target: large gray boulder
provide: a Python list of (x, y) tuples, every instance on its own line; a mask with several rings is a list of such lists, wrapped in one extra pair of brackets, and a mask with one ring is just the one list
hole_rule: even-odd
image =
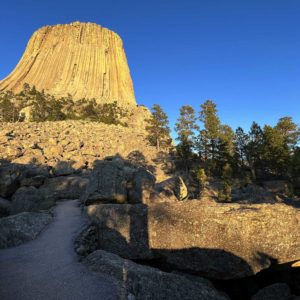
[(20, 165), (10, 164), (0, 164), (0, 197), (5, 197), (3, 198), (9, 197), (17, 190), (20, 184), (20, 180), (21, 176), (24, 171), (24, 167), (18, 166)]
[(128, 173), (124, 167), (124, 162), (120, 159), (110, 161), (96, 161), (93, 167), (93, 170), (90, 176), (90, 181), (88, 186), (82, 198), (83, 202), (87, 205), (94, 203), (102, 202), (110, 202), (123, 203), (127, 201), (127, 189)]
[(119, 281), (125, 295), (126, 299), (147, 300), (158, 300), (162, 299), (167, 300), (192, 300), (196, 299), (209, 300), (224, 300), (228, 299), (226, 296), (219, 293), (208, 280), (203, 279), (191, 280), (177, 274), (167, 273), (151, 267), (139, 265), (129, 260), (123, 259), (118, 256), (101, 250), (97, 250), (85, 258), (83, 262), (91, 270), (113, 278)]
[(186, 186), (183, 180), (180, 176), (176, 176), (174, 177), (173, 177), (156, 184), (155, 187), (155, 192), (153, 196), (153, 200), (160, 201), (178, 201), (184, 200), (188, 198), (188, 191)]
[(12, 214), (17, 214), (23, 212), (29, 212), (49, 209), (51, 207), (56, 203), (54, 201), (50, 199), (46, 199), (40, 189), (38, 189), (32, 186), (28, 187), (20, 187), (13, 196), (12, 199), (12, 206), (11, 210)]
[(91, 205), (87, 207), (87, 213), (91, 216), (93, 223), (95, 223), (98, 229), (98, 244), (100, 245), (101, 249), (109, 251), (129, 259), (149, 259), (153, 257), (152, 251), (149, 246), (148, 237), (147, 214), (147, 206), (142, 204), (131, 205), (121, 204), (123, 205), (113, 204), (102, 204), (100, 205)]
[(84, 177), (78, 176), (72, 175), (74, 176), (63, 176), (51, 178), (46, 179), (45, 183), (38, 189), (43, 195), (44, 198), (50, 201), (55, 201), (65, 199), (79, 199), (84, 193), (86, 189), (90, 179)]
[(164, 258), (166, 263), (179, 269), (192, 271), (207, 277), (219, 279), (227, 279), (247, 277), (267, 268), (274, 262), (281, 264), (300, 260), (300, 210), (283, 204), (244, 205), (240, 204), (223, 204), (192, 200), (187, 201), (153, 204), (148, 206), (123, 204), (94, 205), (87, 207), (87, 212), (99, 229), (99, 243), (101, 248), (104, 244), (104, 249), (121, 255), (125, 258), (135, 258), (138, 253), (140, 259), (147, 259), (152, 255)]
[(6, 217), (0, 219), (0, 248), (6, 248), (16, 246), (28, 241), (33, 240), (43, 229), (52, 219), (52, 216), (47, 213), (24, 212), (19, 214)]
[(147, 203), (150, 197), (155, 182), (155, 178), (151, 172), (143, 168), (137, 168), (121, 159), (122, 158), (116, 158), (112, 160), (96, 161), (90, 176), (90, 181), (85, 193), (81, 199), (87, 205), (102, 203)]
[(129, 184), (128, 195), (128, 202), (131, 203), (143, 203), (145, 204), (149, 202), (155, 183), (156, 179), (154, 175), (149, 171), (143, 168), (138, 168), (133, 174), (132, 178)]

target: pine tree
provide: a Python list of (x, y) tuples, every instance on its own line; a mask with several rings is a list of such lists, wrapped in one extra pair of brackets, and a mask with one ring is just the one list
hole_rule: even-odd
[(204, 168), (200, 168), (196, 170), (195, 174), (195, 178), (197, 182), (199, 190), (199, 196), (200, 198), (204, 190), (208, 183), (208, 178), (205, 172), (205, 170)]
[[(213, 161), (215, 158), (217, 141), (219, 137), (220, 133), (220, 128), (221, 126), (219, 118), (217, 114), (217, 110), (216, 105), (212, 100), (206, 100), (201, 106), (201, 110), (199, 114), (199, 118), (201, 122), (203, 122), (205, 130), (201, 132), (205, 134), (205, 139), (208, 143), (209, 149), (210, 147), (210, 157)], [(205, 149), (208, 145), (203, 145)]]
[(151, 109), (152, 114), (150, 118), (151, 119), (146, 120), (148, 124), (146, 128), (148, 132), (148, 138), (151, 144), (156, 146), (158, 152), (159, 151), (163, 143), (166, 145), (170, 143), (170, 133), (169, 122), (167, 114), (165, 113), (160, 105), (156, 104), (154, 104)]
[(248, 144), (246, 148), (247, 158), (248, 164), (250, 168), (253, 180), (256, 180), (258, 174), (261, 169), (262, 171), (263, 163), (262, 158), (263, 136), (263, 132), (260, 126), (255, 122), (253, 122), (250, 129), (248, 136), (249, 136), (249, 140)]
[(178, 136), (176, 138), (179, 142), (177, 146), (177, 153), (180, 158), (184, 161), (186, 172), (189, 168), (189, 160), (192, 155), (195, 141), (195, 130), (197, 130), (200, 128), (196, 124), (196, 120), (195, 113), (194, 109), (190, 105), (185, 105), (180, 108), (180, 116), (177, 121), (175, 125), (175, 130)]
[(235, 161), (237, 169), (240, 173), (241, 174), (243, 174), (243, 171), (245, 167), (247, 158), (247, 146), (249, 141), (249, 137), (244, 131), (241, 127), (238, 127), (235, 132), (234, 140), (235, 152)]
[(219, 190), (218, 197), (219, 201), (224, 201), (228, 202), (231, 201), (232, 182), (232, 169), (230, 165), (231, 164), (226, 163), (223, 167), (221, 179), (221, 187)]
[(300, 137), (300, 130), (298, 126), (294, 123), (291, 117), (282, 117), (284, 118), (280, 118), (276, 126), (275, 127), (281, 134), (284, 138), (285, 142), (291, 151), (293, 151), (299, 141)]
[(230, 166), (233, 162), (234, 152), (234, 133), (230, 126), (226, 125), (221, 125), (220, 128), (219, 138), (216, 141), (216, 149), (215, 158), (213, 161), (216, 168), (217, 175), (220, 175), (225, 164), (229, 164)]
[(284, 136), (278, 127), (273, 127), (266, 125), (263, 130), (263, 135), (264, 141), (263, 139), (262, 156), (262, 160), (264, 164), (266, 175), (279, 176), (287, 175), (289, 173), (290, 161), (290, 156), (289, 149)]

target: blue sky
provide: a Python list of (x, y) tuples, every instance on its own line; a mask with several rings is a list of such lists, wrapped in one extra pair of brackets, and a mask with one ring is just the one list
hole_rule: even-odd
[(200, 104), (209, 98), (217, 103), (222, 122), (230, 125), (234, 128), (240, 125), (247, 130), (254, 119), (260, 124), (275, 124), (279, 117), (288, 115), (293, 117), (296, 122), (300, 124), (300, 0), (294, 0), (197, 0), (153, 0), (149, 1), (137, 0), (87, 0), (83, 1), (57, 0), (45, 1), (39, 0), (2, 0), (1, 5), (0, 32), (0, 80), (10, 73), (20, 58), (32, 33), (41, 26), (76, 21), (91, 21), (112, 29), (122, 37), (134, 84), (137, 102), (149, 107), (155, 103), (160, 103), (169, 116), (172, 127), (176, 120), (180, 106), (187, 104), (192, 105), (198, 112)]

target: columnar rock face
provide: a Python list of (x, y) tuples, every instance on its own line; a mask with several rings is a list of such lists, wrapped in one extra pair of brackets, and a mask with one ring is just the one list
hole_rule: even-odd
[(0, 82), (0, 91), (7, 90), (11, 90), (16, 93), (22, 90), (24, 83), (35, 85), (38, 90), (44, 89), (47, 92), (58, 97), (72, 95), (74, 99), (87, 98), (94, 98), (100, 103), (109, 103), (117, 100), (119, 105), (136, 105), (133, 86), (121, 38), (115, 33), (96, 24), (90, 23), (85, 23), (75, 22), (67, 25), (46, 26), (40, 29), (33, 34), (20, 61), (11, 74)]

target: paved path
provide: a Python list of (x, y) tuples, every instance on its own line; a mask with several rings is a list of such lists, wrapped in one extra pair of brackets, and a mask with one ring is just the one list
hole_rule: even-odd
[(80, 263), (73, 249), (73, 240), (86, 223), (86, 219), (82, 215), (77, 201), (59, 202), (55, 209), (54, 219), (38, 237), (34, 240), (25, 244), (12, 248), (0, 250), (0, 300), (37, 300), (41, 299), (46, 300), (75, 300), (79, 299), (90, 300), (96, 299), (111, 300), (118, 299), (118, 287), (113, 283), (95, 273), (91, 273)]

